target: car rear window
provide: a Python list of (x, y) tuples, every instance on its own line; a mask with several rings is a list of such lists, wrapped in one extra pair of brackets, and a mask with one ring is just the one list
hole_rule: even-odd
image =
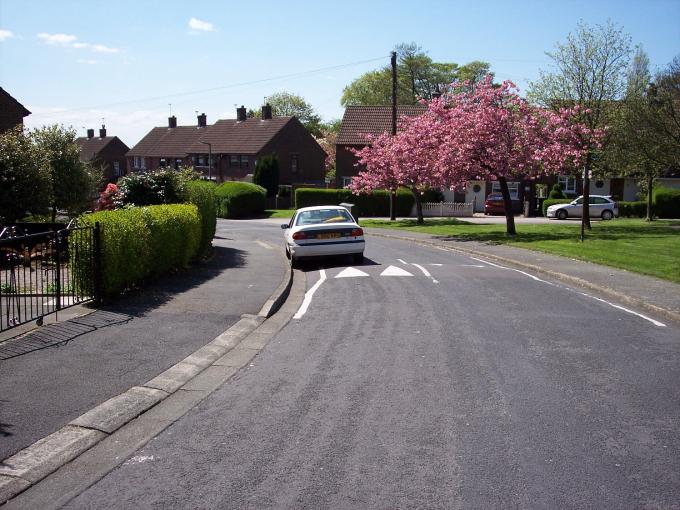
[(296, 225), (326, 224), (335, 223), (354, 222), (354, 220), (346, 209), (324, 209), (305, 211), (299, 213), (296, 220)]

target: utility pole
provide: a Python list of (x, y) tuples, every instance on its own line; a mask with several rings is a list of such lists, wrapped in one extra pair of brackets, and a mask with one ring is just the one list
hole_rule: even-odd
[[(392, 91), (392, 127), (392, 136), (395, 136), (397, 132), (397, 55), (394, 50), (391, 54)], [(396, 220), (396, 190), (392, 189), (390, 192), (390, 220), (392, 221)]]

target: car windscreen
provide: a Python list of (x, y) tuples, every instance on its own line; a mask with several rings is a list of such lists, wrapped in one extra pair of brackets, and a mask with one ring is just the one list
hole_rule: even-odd
[(320, 209), (305, 211), (301, 211), (296, 218), (296, 225), (302, 225), (325, 224), (335, 223), (354, 222), (354, 220), (346, 209), (334, 209)]

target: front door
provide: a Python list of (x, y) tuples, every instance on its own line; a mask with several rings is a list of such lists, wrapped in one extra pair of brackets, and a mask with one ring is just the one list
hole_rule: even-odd
[(469, 181), (466, 190), (466, 194), (465, 201), (469, 203), (470, 202), (474, 202), (474, 212), (484, 212), (485, 190), (486, 186), (484, 181)]

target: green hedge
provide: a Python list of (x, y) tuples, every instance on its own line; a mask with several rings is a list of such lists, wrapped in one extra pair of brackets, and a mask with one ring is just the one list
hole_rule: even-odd
[(646, 216), (647, 206), (647, 202), (643, 201), (621, 201), (618, 202), (619, 212), (619, 217), (634, 217), (643, 218)]
[(549, 199), (551, 198), (544, 200), (542, 207), (542, 215), (547, 218), (547, 208), (552, 205), (565, 203), (569, 203), (573, 200), (571, 199)]
[(216, 185), (212, 182), (200, 180), (195, 180), (187, 182), (186, 189), (186, 194), (188, 202), (197, 206), (201, 221), (201, 240), (198, 252), (198, 258), (204, 258), (211, 254), (212, 250), (212, 240), (214, 237), (216, 229), (217, 205)]
[[(82, 216), (79, 221), (81, 225), (93, 225), (98, 221), (101, 226), (102, 263), (103, 272), (102, 289), (105, 296), (114, 296), (152, 276), (157, 276), (173, 269), (184, 267), (197, 255), (201, 237), (201, 220), (196, 206), (188, 204), (174, 204), (131, 208), (109, 211), (102, 211)], [(80, 285), (85, 288), (90, 288), (92, 283), (84, 282)], [(82, 270), (76, 274), (85, 274)]]
[[(368, 194), (355, 195), (346, 189), (332, 189), (300, 188), (295, 191), (295, 208), (323, 205), (337, 205), (344, 202), (356, 204), (353, 212), (360, 217), (376, 217), (389, 216), (390, 203), (388, 190), (376, 190)], [(414, 198), (410, 190), (402, 188), (397, 191), (397, 216), (410, 216), (414, 202)], [(439, 202), (441, 198), (441, 192), (434, 190), (423, 192), (422, 202)]]
[(243, 182), (225, 182), (216, 187), (216, 193), (218, 204), (218, 216), (222, 218), (240, 218), (257, 215), (264, 212), (266, 200), (266, 190), (262, 187), (254, 184)]
[(680, 189), (676, 189), (660, 187), (653, 192), (654, 204), (654, 214), (660, 218), (680, 218)]

